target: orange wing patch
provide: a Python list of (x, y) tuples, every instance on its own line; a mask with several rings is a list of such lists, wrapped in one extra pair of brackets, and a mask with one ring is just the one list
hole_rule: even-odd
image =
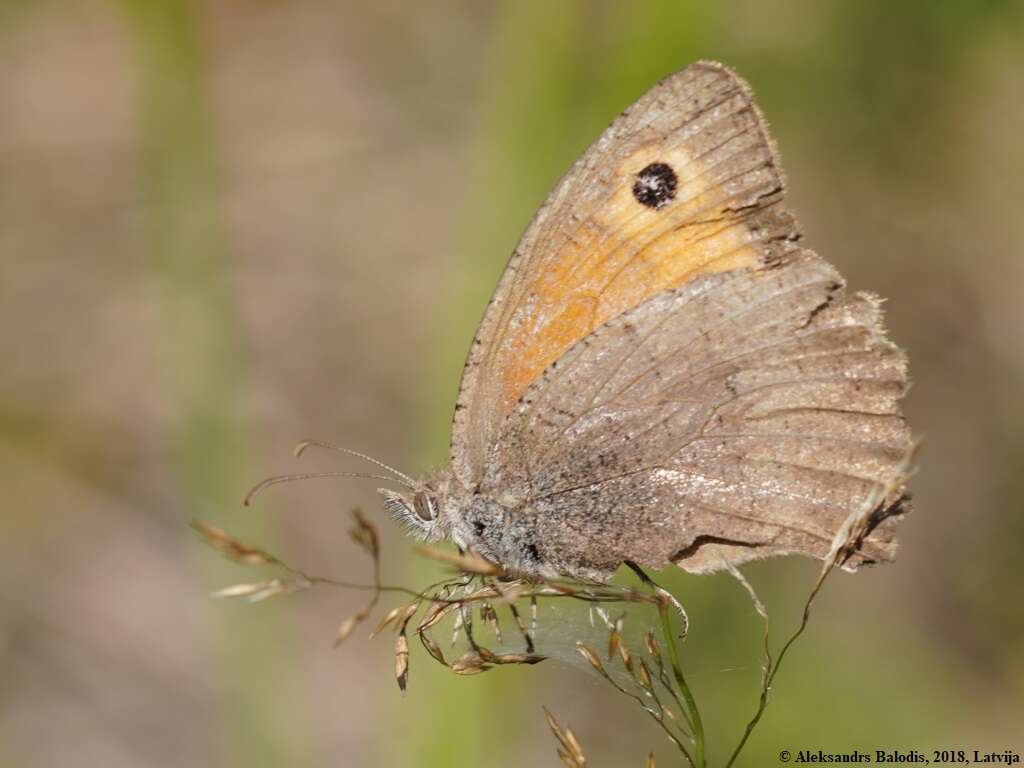
[[(657, 293), (680, 286), (701, 275), (759, 264), (764, 248), (746, 223), (750, 211), (728, 207), (734, 196), (719, 177), (730, 172), (728, 165), (710, 166), (681, 147), (643, 146), (615, 169), (612, 184), (615, 190), (589, 220), (579, 223), (531, 285), (526, 300), (533, 322), (523, 323), (506, 339), (501, 398), (502, 413), (507, 413), (536, 377), (575, 343), (601, 325)], [(643, 191), (636, 188), (645, 170), (653, 166), (672, 169), (672, 196), (661, 205), (642, 201)], [(736, 181), (756, 170), (740, 165)]]

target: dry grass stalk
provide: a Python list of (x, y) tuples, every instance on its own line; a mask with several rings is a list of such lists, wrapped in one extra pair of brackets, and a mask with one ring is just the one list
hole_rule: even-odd
[(517, 628), (525, 643), (527, 651), (534, 654), (535, 648), (532, 634), (527, 629), (517, 608), (513, 603), (509, 603), (509, 610), (512, 615)]
[[(633, 657), (626, 646), (620, 640), (616, 648), (622, 664), (635, 688), (631, 690), (618, 682), (604, 665), (594, 650), (582, 642), (577, 642), (577, 650), (596, 672), (607, 682), (620, 693), (632, 699), (655, 721), (690, 764), (695, 765), (685, 744), (693, 739), (689, 731), (676, 722), (676, 717), (669, 708), (665, 706), (658, 695), (649, 672), (649, 668), (645, 660), (640, 659), (638, 665), (634, 664)], [(673, 691), (671, 682), (665, 674), (661, 682), (669, 691), (674, 701), (679, 701), (678, 694)], [(613, 624), (608, 634), (620, 634), (621, 630)]]
[[(395, 632), (395, 677), (402, 692), (407, 689), (410, 667), (408, 632), (416, 634), (430, 657), (460, 675), (480, 674), (497, 666), (539, 663), (547, 657), (535, 650), (534, 634), (538, 619), (538, 600), (581, 600), (596, 606), (610, 627), (609, 657), (618, 656), (638, 691), (654, 702), (648, 704), (616, 683), (591, 648), (580, 645), (579, 650), (595, 670), (624, 693), (633, 697), (662, 724), (675, 718), (654, 693), (650, 667), (645, 661), (637, 665), (631, 652), (621, 641), (625, 613), (612, 623), (601, 607), (602, 603), (659, 604), (668, 602), (664, 595), (643, 593), (631, 588), (567, 582), (528, 583), (506, 577), (499, 568), (472, 553), (453, 554), (426, 548), (424, 555), (461, 569), (455, 578), (433, 586), (430, 594), (382, 586), (379, 577), (380, 547), (376, 527), (356, 509), (350, 539), (371, 557), (375, 568), (371, 602), (340, 624), (335, 639), (336, 645), (348, 638), (371, 615), (383, 590), (404, 591), (414, 598), (391, 609), (376, 626), (371, 637), (391, 626)], [(350, 585), (321, 577), (313, 577), (256, 548), (241, 543), (219, 529), (201, 523), (195, 528), (221, 551), (242, 564), (277, 565), (294, 576), (291, 581), (280, 579), (236, 585), (221, 591), (222, 596), (245, 596), (255, 600), (317, 584)], [(479, 611), (480, 623), (488, 627), (500, 646), (504, 641), (495, 601), (506, 604), (523, 644), (523, 651), (495, 652), (480, 644), (474, 634), (474, 610)], [(471, 649), (449, 664), (429, 630), (454, 614), (453, 644), (461, 631)], [(530, 601), (529, 627), (515, 603), (526, 598)], [(566, 760), (582, 760), (582, 750), (563, 747)], [(568, 744), (573, 742), (572, 732), (563, 732)], [(645, 643), (651, 648), (653, 636)], [(682, 750), (683, 744), (673, 735)]]
[(496, 641), (499, 645), (503, 644), (503, 637), (499, 619), (496, 611), (491, 603), (485, 603), (480, 607), (481, 618), (487, 622), (494, 636)]
[(358, 626), (368, 618), (379, 601), (381, 595), (380, 572), (380, 551), (379, 536), (376, 526), (368, 520), (359, 508), (354, 508), (352, 512), (355, 525), (348, 532), (352, 541), (371, 556), (373, 563), (373, 594), (367, 605), (355, 614), (342, 621), (336, 633), (334, 644), (335, 649), (346, 640)]

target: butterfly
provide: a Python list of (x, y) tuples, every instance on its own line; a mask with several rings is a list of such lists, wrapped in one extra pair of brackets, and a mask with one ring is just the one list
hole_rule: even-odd
[(901, 462), (911, 448), (911, 434), (899, 405), (909, 386), (906, 355), (886, 337), (877, 296), (848, 292), (837, 269), (801, 245), (798, 224), (784, 205), (784, 180), (778, 154), (748, 84), (722, 64), (702, 60), (663, 80), (619, 116), (564, 176), (537, 213), (511, 257), (475, 336), (464, 369), (452, 427), (451, 465), (418, 481), (401, 474), (410, 494), (381, 489), (386, 510), (424, 540), (450, 540), (522, 577), (606, 580), (624, 561), (658, 569), (672, 563), (694, 573), (769, 556), (795, 554), (824, 558), (841, 523), (882, 488), (886, 489), (847, 568), (894, 557), (894, 523), (908, 508)]

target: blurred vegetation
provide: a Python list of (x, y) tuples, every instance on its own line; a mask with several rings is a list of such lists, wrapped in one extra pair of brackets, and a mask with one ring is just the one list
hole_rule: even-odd
[[(238, 504), (238, 492), (255, 473), (247, 455), (247, 427), (237, 399), (245, 372), (220, 215), (217, 174), (198, 8), (176, 0), (128, 0), (124, 5), (136, 53), (141, 182), (151, 275), (160, 313), (158, 344), (161, 372), (174, 413), (168, 439), (177, 465), (182, 512), (216, 519)], [(223, 725), (224, 757), (231, 765), (272, 766), (301, 764), (309, 761), (309, 737), (304, 726), (304, 704), (296, 695), (296, 669), (287, 640), (286, 610), (277, 605), (259, 613), (212, 605), (209, 611), (218, 635), (215, 649)], [(228, 570), (197, 545), (196, 566), (212, 590)], [(267, 541), (272, 528), (254, 515), (244, 529), (249, 537)]]
[[(546, 664), (457, 679), (414, 655), (408, 696), (391, 691), (389, 643), (353, 641), (331, 657), (332, 628), (360, 598), (209, 605), (203, 594), (238, 577), (193, 540), (184, 523), (197, 514), (316, 568), (366, 574), (345, 541), (342, 505), (377, 505), (372, 490), (298, 489), (243, 513), (237, 501), (266, 468), (280, 469), (288, 442), (305, 437), (336, 439), (422, 469), (446, 461), (449, 420), (465, 348), (516, 239), (556, 179), (607, 123), (657, 79), (700, 57), (724, 60), (750, 80), (779, 140), (807, 240), (861, 287), (886, 295), (893, 337), (909, 348), (916, 382), (909, 404), (911, 421), (926, 438), (914, 515), (904, 526), (904, 550), (895, 566), (829, 583), (741, 765), (775, 764), (779, 749), (1024, 748), (1024, 606), (1019, 548), (1024, 536), (1024, 371), (1022, 243), (1024, 6), (1014, 2), (713, 2), (650, 0), (641, 3), (439, 0), (413, 12), (403, 3), (0, 2), (0, 300), (5, 367), (0, 372), (0, 531), (0, 744), (3, 765), (555, 765), (540, 703), (577, 732), (595, 765), (640, 765), (648, 748), (669, 759), (655, 730), (578, 669)], [(694, 620), (682, 659), (707, 721), (712, 766), (724, 757), (756, 705), (760, 629), (745, 595), (729, 577), (665, 573)], [(746, 570), (768, 605), (777, 639), (795, 624), (815, 564), (779, 561)], [(398, 534), (385, 532), (391, 581), (420, 582), (433, 572), (407, 557)]]

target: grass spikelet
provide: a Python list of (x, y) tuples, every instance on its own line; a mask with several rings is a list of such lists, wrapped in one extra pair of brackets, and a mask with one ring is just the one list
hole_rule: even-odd
[(370, 608), (367, 607), (342, 621), (337, 630), (334, 641), (334, 647), (336, 648), (340, 645), (350, 636), (357, 626), (367, 619), (370, 614)]
[(278, 559), (259, 548), (240, 541), (221, 529), (198, 519), (193, 519), (190, 524), (192, 528), (198, 532), (205, 542), (233, 561), (246, 565), (279, 565)]
[(407, 689), (409, 673), (409, 650), (407, 637), (403, 629), (396, 637), (395, 646), (395, 678), (403, 695)]
[(273, 579), (257, 582), (236, 584), (216, 591), (211, 593), (210, 597), (221, 598), (248, 597), (251, 601), (255, 595), (256, 596), (264, 594), (269, 590), (273, 590), (278, 588), (280, 584), (279, 579)]
[(374, 637), (379, 634), (385, 629), (401, 615), (407, 611), (409, 604), (400, 604), (392, 609), (384, 616), (371, 633), (370, 638)]
[(563, 729), (548, 709), (543, 708), (549, 727), (559, 743), (558, 755), (567, 768), (586, 768), (586, 758), (582, 748), (575, 734), (568, 728)]
[(451, 665), (451, 670), (457, 674), (462, 675), (473, 675), (481, 673), (491, 669), (491, 665), (487, 664), (481, 655), (478, 651), (469, 651), (464, 654)]
[(600, 659), (595, 652), (582, 642), (577, 642), (577, 650), (591, 666), (593, 669), (603, 676), (607, 674)]
[(376, 560), (379, 556), (380, 551), (379, 536), (377, 527), (367, 519), (361, 509), (353, 508), (352, 513), (355, 522), (355, 526), (349, 530), (349, 535), (353, 542), (362, 548)]
[(661, 661), (661, 651), (657, 641), (652, 630), (645, 631), (644, 637), (645, 645), (649, 655), (660, 665)]
[(419, 636), (421, 643), (427, 651), (436, 661), (445, 666), (448, 666), (441, 648), (427, 631), (417, 630), (416, 634)]

